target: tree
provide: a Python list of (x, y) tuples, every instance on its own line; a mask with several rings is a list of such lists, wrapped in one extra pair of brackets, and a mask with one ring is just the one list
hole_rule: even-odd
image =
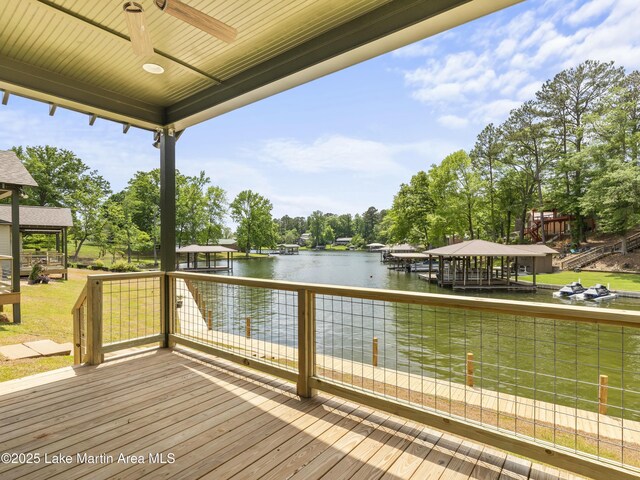
[(160, 231), (160, 173), (159, 169), (155, 169), (148, 172), (137, 171), (128, 183), (127, 189), (129, 197), (129, 205), (131, 209), (131, 218), (139, 230), (147, 234), (152, 245), (154, 260), (154, 266), (158, 266), (158, 253), (157, 249), (159, 241)]
[(30, 205), (70, 207), (70, 197), (77, 189), (81, 187), (80, 183), (83, 176), (90, 168), (72, 152), (47, 145), (48, 146), (20, 147), (14, 147), (13, 150), (20, 159), (38, 185), (37, 187), (29, 187), (27, 191), (28, 198), (23, 203)]
[(594, 115), (590, 120), (590, 125), (596, 141), (606, 153), (605, 159), (613, 157), (629, 163), (640, 164), (640, 71), (633, 71), (622, 80), (619, 85), (613, 88), (605, 100), (602, 115)]
[(620, 235), (622, 240), (622, 253), (627, 254), (626, 236), (628, 232), (640, 223), (640, 168), (637, 164), (616, 160), (609, 163), (607, 169), (599, 174), (590, 184), (587, 193), (583, 198), (581, 207), (586, 212), (597, 215), (599, 229), (604, 232)]
[(352, 223), (353, 235), (358, 235), (363, 236), (364, 234), (364, 224), (362, 216), (358, 213), (356, 213), (353, 218)]
[(351, 214), (343, 214), (338, 216), (338, 226), (334, 227), (335, 233), (337, 237), (352, 237), (354, 232), (353, 231), (353, 220)]
[(323, 231), (322, 237), (324, 242), (327, 243), (333, 243), (336, 237), (334, 232), (331, 226), (327, 224), (326, 224)]
[(602, 112), (603, 103), (612, 88), (618, 84), (624, 75), (624, 69), (614, 67), (613, 62), (602, 62), (587, 60), (577, 66), (558, 73), (553, 80), (547, 81), (536, 95), (540, 108), (541, 115), (546, 119), (551, 135), (558, 142), (559, 155), (556, 171), (556, 179), (561, 181), (555, 181), (555, 199), (562, 204), (564, 210), (574, 215), (574, 241), (578, 243), (585, 240), (585, 223), (581, 200), (593, 172), (587, 156), (581, 154), (588, 138), (586, 134), (588, 130), (587, 120), (594, 115)]
[[(540, 213), (540, 229), (542, 241), (546, 243), (546, 232), (544, 222), (544, 214), (543, 181), (545, 176), (558, 156), (557, 144), (551, 141), (547, 123), (543, 122), (539, 114), (540, 110), (537, 102), (529, 101), (517, 109), (513, 110), (502, 128), (504, 132), (505, 142), (510, 153), (503, 159), (510, 166), (530, 177), (528, 184), (532, 190), (526, 190), (522, 193), (527, 198), (535, 191), (537, 195), (537, 206)], [(521, 218), (523, 228), (526, 221), (526, 203)]]
[(271, 216), (272, 205), (270, 201), (264, 197), (250, 190), (246, 190), (239, 193), (230, 205), (231, 216), (234, 221), (238, 223), (236, 234), (239, 245), (243, 247), (248, 257), (252, 246), (261, 247), (261, 243), (265, 239), (273, 238), (274, 230), (274, 223)]
[(402, 184), (398, 193), (394, 198), (393, 204), (390, 215), (391, 221), (391, 238), (396, 241), (409, 241), (428, 245), (430, 240), (430, 217), (434, 211), (434, 203), (431, 195), (429, 175), (422, 170), (411, 178), (409, 184)]
[(497, 217), (495, 205), (495, 196), (496, 174), (498, 166), (504, 150), (504, 143), (502, 137), (502, 132), (491, 123), (482, 130), (478, 136), (473, 150), (469, 153), (473, 165), (487, 181), (487, 188), (489, 199), (489, 213), (490, 221), (488, 230), (492, 240), (496, 241), (498, 234)]
[(203, 170), (196, 176), (185, 176), (181, 174), (176, 174), (176, 240), (179, 246), (195, 243), (198, 243), (198, 237), (203, 228), (207, 223), (207, 200), (204, 194), (204, 190), (208, 185), (210, 181)]
[(287, 231), (282, 238), (282, 242), (286, 244), (296, 244), (300, 236), (296, 229), (292, 229), (288, 231)]
[(215, 186), (210, 186), (206, 189), (204, 211), (206, 221), (199, 235), (199, 243), (204, 243), (205, 245), (214, 244), (220, 239), (223, 232), (223, 222), (226, 211), (226, 194), (222, 188)]
[(312, 246), (314, 247), (318, 245), (324, 245), (325, 241), (324, 242), (323, 234), (325, 229), (325, 225), (326, 219), (322, 211), (317, 210), (313, 212), (309, 218), (309, 227), (312, 239)]
[(71, 230), (74, 236), (76, 243), (76, 249), (73, 257), (77, 261), (79, 251), (86, 240), (100, 232), (104, 226), (105, 218), (102, 212), (102, 208), (111, 191), (109, 183), (95, 171), (92, 171), (87, 174), (81, 175), (78, 187), (75, 191), (69, 194), (68, 205), (71, 208), (73, 217), (73, 226)]
[(374, 239), (375, 228), (379, 220), (379, 216), (378, 211), (375, 207), (371, 206), (367, 210), (362, 216), (363, 222), (363, 237), (367, 243), (371, 243)]

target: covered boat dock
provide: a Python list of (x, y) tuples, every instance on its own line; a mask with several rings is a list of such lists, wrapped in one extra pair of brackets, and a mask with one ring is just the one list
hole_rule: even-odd
[[(419, 276), (424, 280), (435, 282), (441, 287), (464, 290), (536, 290), (536, 261), (556, 252), (545, 245), (507, 245), (480, 240), (471, 240), (426, 251), (430, 261), (434, 256), (439, 258), (439, 268), (435, 275), (430, 272)], [(518, 283), (518, 276), (529, 273), (533, 276), (531, 285)], [(526, 267), (530, 265), (531, 271)]]
[[(233, 252), (237, 252), (237, 250), (217, 245), (190, 245), (176, 249), (177, 257), (177, 269), (185, 271), (212, 272), (233, 272), (233, 260), (231, 256)], [(204, 260), (199, 262), (199, 254), (204, 254)]]

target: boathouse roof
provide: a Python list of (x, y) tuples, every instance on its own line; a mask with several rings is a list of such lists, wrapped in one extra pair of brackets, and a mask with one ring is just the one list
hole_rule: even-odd
[(508, 257), (543, 257), (551, 253), (559, 253), (543, 245), (508, 245), (481, 240), (470, 240), (459, 243), (429, 250), (423, 253), (431, 255), (442, 256), (454, 256), (461, 257), (476, 256), (497, 257), (501, 256)]
[(187, 246), (176, 249), (176, 253), (224, 253), (237, 252), (237, 250), (217, 245), (197, 245), (193, 244), (188, 246)]

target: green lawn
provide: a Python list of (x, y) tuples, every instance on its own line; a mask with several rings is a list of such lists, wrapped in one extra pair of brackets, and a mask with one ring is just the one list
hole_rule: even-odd
[[(599, 283), (606, 286), (608, 283), (612, 290), (632, 291), (640, 291), (640, 274), (619, 273), (611, 272), (580, 272), (566, 271), (550, 274), (541, 274), (536, 277), (537, 282), (551, 284), (563, 285), (580, 280), (583, 286), (590, 286)], [(530, 280), (531, 276), (521, 278)]]
[[(73, 327), (71, 310), (85, 283), (87, 275), (95, 272), (81, 270), (69, 269), (69, 281), (55, 280), (45, 285), (27, 285), (25, 281), (21, 286), (22, 296), (21, 306), (22, 310), (22, 323), (18, 325), (10, 323), (0, 323), (0, 345), (16, 344), (28, 341), (50, 339), (59, 343), (71, 342), (73, 338)], [(23, 377), (29, 375), (74, 364), (72, 356), (41, 358), (12, 361), (0, 360), (0, 381)], [(11, 306), (5, 306), (5, 310), (11, 319)]]

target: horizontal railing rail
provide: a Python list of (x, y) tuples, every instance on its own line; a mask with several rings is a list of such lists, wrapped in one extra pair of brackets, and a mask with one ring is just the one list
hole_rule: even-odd
[(573, 320), (579, 322), (599, 323), (633, 327), (640, 327), (640, 315), (636, 311), (614, 310), (568, 305), (551, 304), (450, 295), (364, 288), (334, 285), (313, 284), (252, 278), (219, 276), (184, 272), (173, 272), (168, 274), (171, 278), (176, 278), (213, 283), (292, 291), (306, 290), (318, 294), (344, 296), (370, 300), (380, 300), (403, 303), (447, 307), (466, 310), (473, 310), (505, 314), (520, 315), (524, 313), (559, 320)]
[(43, 253), (21, 253), (20, 257), (22, 266), (31, 266), (36, 263), (41, 263), (45, 265), (56, 266), (60, 266), (64, 265), (64, 261), (65, 255), (59, 252), (47, 252)]
[[(206, 352), (296, 382), (299, 396), (312, 396), (316, 390), (327, 392), (588, 476), (635, 478), (640, 472), (640, 315), (629, 311), (360, 288), (178, 272), (153, 273), (89, 276), (87, 294), (90, 362), (99, 363), (106, 352), (144, 343), (147, 339)], [(129, 324), (148, 321), (145, 315), (130, 315), (130, 306), (140, 302), (159, 306), (147, 335), (128, 335), (120, 339), (96, 337), (108, 330), (91, 325), (109, 313), (112, 326), (116, 316), (130, 316)], [(168, 311), (160, 311), (166, 300)], [(115, 308), (106, 305), (129, 305)]]

